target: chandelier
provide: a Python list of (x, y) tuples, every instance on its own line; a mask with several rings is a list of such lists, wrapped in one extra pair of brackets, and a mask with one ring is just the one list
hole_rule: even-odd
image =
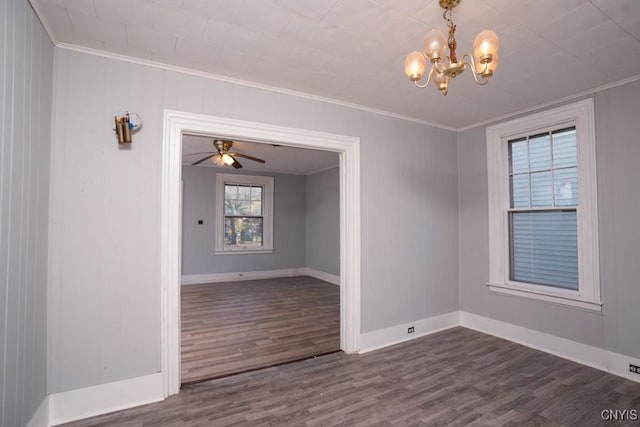
[[(414, 51), (408, 54), (405, 60), (405, 72), (418, 88), (425, 88), (432, 80), (436, 87), (443, 95), (447, 95), (449, 82), (470, 67), (475, 82), (480, 85), (485, 85), (493, 75), (498, 65), (498, 38), (494, 31), (484, 30), (477, 35), (473, 44), (473, 55), (464, 54), (459, 60), (456, 55), (457, 43), (455, 39), (456, 26), (452, 19), (452, 11), (462, 0), (439, 0), (439, 5), (444, 9), (443, 18), (447, 21), (448, 29), (448, 40), (441, 31), (433, 29), (425, 35), (422, 52)], [(420, 83), (427, 66), (427, 58), (431, 64), (425, 83)], [(450, 54), (446, 56), (447, 46)]]

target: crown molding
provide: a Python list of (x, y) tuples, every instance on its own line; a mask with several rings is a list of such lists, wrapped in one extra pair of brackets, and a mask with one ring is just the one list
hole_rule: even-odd
[(411, 122), (455, 132), (465, 131), (479, 126), (496, 123), (524, 114), (554, 106), (564, 102), (572, 101), (585, 97), (591, 96), (599, 92), (640, 80), (640, 74), (621, 80), (613, 82), (547, 102), (461, 127), (453, 127), (379, 109), (326, 97), (254, 82), (215, 74), (143, 59), (61, 42), (55, 42), (56, 47), (63, 49), (151, 67), (195, 76), (289, 95), (327, 103)]
[(330, 166), (322, 168), (312, 171), (305, 173), (304, 174), (304, 175), (309, 176), (317, 174), (323, 172), (333, 169), (339, 168), (340, 165), (333, 165), (331, 166)]
[(269, 91), (298, 97), (331, 104), (407, 121), (455, 132), (456, 128), (437, 123), (422, 120), (408, 116), (366, 106), (359, 104), (343, 101), (336, 99), (259, 83), (192, 69), (124, 55), (62, 42), (55, 42), (56, 47), (67, 50), (83, 53), (136, 64), (195, 76)]
[(560, 98), (555, 99), (551, 101), (506, 114), (487, 120), (482, 121), (469, 125), (455, 129), (458, 132), (465, 131), (480, 126), (491, 124), (496, 124), (502, 121), (510, 119), (517, 116), (548, 108), (549, 107), (554, 107), (562, 103), (577, 100), (581, 98), (586, 98), (594, 95), (599, 92), (620, 86), (640, 80), (640, 74), (625, 79), (605, 84), (598, 87), (577, 93)]
[(599, 92), (640, 80), (640, 74), (550, 101), (499, 116), (460, 127), (453, 127), (438, 123), (423, 120), (408, 116), (366, 106), (312, 94), (234, 78), (167, 64), (155, 61), (138, 58), (62, 42), (57, 40), (51, 27), (45, 17), (39, 0), (28, 0), (28, 1), (52, 42), (57, 47), (63, 49), (151, 67), (240, 85), (328, 103), (349, 108), (434, 127), (455, 132), (465, 131), (476, 127), (495, 123), (562, 103), (593, 95)]
[[(270, 174), (279, 174), (295, 176), (310, 176), (333, 169), (337, 169), (341, 166), (339, 165), (333, 165), (309, 171), (295, 171), (275, 169), (264, 170), (252, 168), (251, 166), (243, 166), (243, 171), (247, 173)], [(217, 170), (221, 172), (226, 173), (230, 171), (230, 169), (218, 166), (210, 162), (205, 162), (199, 165), (194, 166), (189, 162), (182, 161), (182, 167), (204, 167)]]
[(43, 11), (42, 6), (39, 1), (35, 0), (28, 0), (28, 3), (31, 7), (39, 21), (43, 27), (49, 38), (52, 43), (56, 46), (58, 45), (58, 42), (51, 27), (49, 23), (46, 19)]

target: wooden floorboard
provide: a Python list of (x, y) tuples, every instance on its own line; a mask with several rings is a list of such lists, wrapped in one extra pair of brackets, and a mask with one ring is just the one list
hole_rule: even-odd
[(341, 352), (284, 365), (183, 387), (180, 393), (163, 401), (70, 424), (75, 427), (102, 426), (219, 426), (243, 425), (260, 426), (557, 426), (638, 425), (637, 421), (624, 423), (602, 422), (600, 414), (603, 409), (640, 409), (640, 384), (504, 340), (459, 327), (362, 355), (347, 355)]
[(182, 383), (190, 383), (270, 366), (340, 350), (339, 287), (311, 277), (297, 277), (184, 286), (181, 289), (181, 375)]

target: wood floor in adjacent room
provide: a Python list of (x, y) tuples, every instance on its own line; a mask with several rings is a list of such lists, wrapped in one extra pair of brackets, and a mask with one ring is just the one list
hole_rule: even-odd
[(181, 378), (183, 384), (195, 382), (314, 356), (340, 350), (340, 287), (311, 277), (297, 277), (184, 286), (181, 289)]
[(569, 426), (622, 425), (615, 422), (602, 422), (600, 413), (606, 409), (640, 409), (640, 384), (514, 343), (459, 327), (361, 355), (347, 355), (341, 352), (183, 387), (180, 393), (164, 401), (74, 423), (73, 426), (221, 426), (238, 425), (263, 426), (420, 426)]

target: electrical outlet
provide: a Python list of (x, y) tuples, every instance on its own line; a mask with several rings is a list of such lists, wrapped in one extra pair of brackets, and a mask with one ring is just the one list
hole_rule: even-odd
[(415, 331), (415, 330), (414, 326), (409, 326), (411, 327), (408, 327), (407, 333), (414, 333)]
[(631, 364), (629, 364), (629, 368), (630, 372), (637, 373), (635, 374), (640, 374), (640, 366), (635, 365)]

